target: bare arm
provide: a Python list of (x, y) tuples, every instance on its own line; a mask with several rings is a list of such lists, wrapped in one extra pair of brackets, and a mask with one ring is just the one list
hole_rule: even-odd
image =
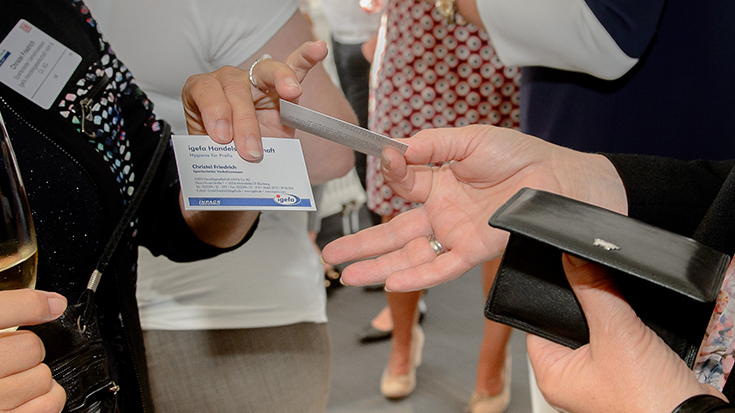
[[(301, 131), (296, 131), (295, 137), (301, 140), (304, 152), (307, 167), (312, 185), (317, 185), (345, 175), (354, 165), (354, 156), (352, 150), (348, 148)], [(299, 104), (309, 108), (352, 123), (357, 124), (357, 119), (349, 104), (339, 88), (334, 84), (323, 66), (319, 64), (310, 70), (308, 77), (302, 83), (303, 93), (299, 99)], [(292, 17), (257, 53), (239, 66), (244, 69), (249, 68), (253, 61), (265, 53), (269, 54), (278, 60), (282, 60), (303, 41), (313, 40), (314, 36), (308, 23), (301, 13), (297, 12)]]
[[(499, 57), (507, 66), (540, 66), (585, 73), (604, 79), (615, 79), (625, 74), (635, 65), (654, 35), (664, 2), (657, 0), (628, 6), (609, 2), (600, 2), (593, 0), (518, 0), (514, 1), (492, 0), (456, 0), (458, 13), (475, 26), (482, 27), (487, 31)], [(423, 0), (433, 4), (433, 0)]]

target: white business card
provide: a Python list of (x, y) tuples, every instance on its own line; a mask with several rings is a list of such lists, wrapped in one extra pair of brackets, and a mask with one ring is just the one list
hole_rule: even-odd
[(174, 135), (172, 139), (178, 168), (185, 208), (189, 210), (279, 210), (312, 211), (316, 210), (301, 145), (299, 139), (277, 138), (262, 138), (263, 146), (263, 160), (258, 163), (247, 162), (239, 156), (233, 143), (222, 145), (211, 140), (208, 136)]
[(22, 18), (0, 44), (0, 81), (23, 96), (45, 109), (49, 109), (82, 60), (80, 55), (57, 41)]

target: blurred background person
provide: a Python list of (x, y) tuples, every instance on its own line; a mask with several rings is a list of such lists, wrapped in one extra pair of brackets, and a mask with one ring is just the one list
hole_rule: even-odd
[[(259, 412), (324, 412), (329, 386), (330, 348), (325, 307), (324, 271), (307, 233), (307, 212), (265, 211), (261, 213), (260, 225), (248, 246), (194, 266), (183, 266), (161, 258), (154, 258), (145, 250), (141, 250), (138, 298), (156, 410), (164, 412), (240, 411)], [(131, 1), (91, 0), (90, 7), (105, 28), (105, 35), (120, 45), (119, 53), (137, 76), (141, 87), (155, 97), (158, 112), (171, 119), (175, 133), (186, 133), (179, 91), (187, 77), (205, 67), (237, 66), (246, 70), (265, 52), (279, 59), (294, 45), (313, 38), (311, 28), (295, 0), (259, 1)], [(298, 131), (295, 136), (301, 140), (311, 183), (317, 185), (346, 174), (354, 164), (352, 150)], [(356, 124), (357, 120), (345, 99), (320, 64), (311, 72), (299, 104)]]
[[(465, 126), (472, 124), (489, 124), (512, 128), (519, 128), (519, 69), (503, 66), (496, 55), (485, 32), (472, 25), (449, 24), (433, 5), (413, 0), (392, 0), (385, 3), (385, 15), (378, 38), (371, 82), (370, 129), (394, 138), (408, 138), (422, 129)], [(386, 294), (390, 311), (381, 313), (392, 317), (391, 352), (381, 380), (381, 391), (388, 399), (408, 396), (416, 386), (416, 370), (420, 363), (424, 334), (418, 323), (419, 317), (418, 305), (422, 292), (388, 293)], [(504, 412), (510, 401), (509, 354), (506, 347), (511, 331), (509, 327), (487, 320), (477, 367), (477, 378), (467, 409), (474, 413)], [(387, 220), (416, 206), (394, 194), (382, 178), (379, 160), (369, 156), (367, 180), (368, 207)], [(489, 263), (483, 267), (483, 283), (485, 291), (489, 291), (498, 263)]]
[[(369, 90), (369, 77), (374, 43), (380, 23), (381, 13), (369, 13), (360, 6), (358, 1), (330, 0), (321, 0), (320, 8), (327, 26), (327, 33), (331, 41), (331, 55), (339, 85), (350, 105), (357, 116), (358, 124), (367, 129)], [(347, 176), (329, 183), (327, 191), (333, 191), (325, 196), (329, 199), (339, 199), (342, 205), (332, 207), (341, 209), (338, 217), (325, 214), (323, 219), (324, 229), (318, 236), (317, 243), (322, 246), (340, 236), (358, 230), (351, 224), (345, 228), (344, 222), (357, 221), (357, 227), (366, 227), (380, 222), (380, 217), (365, 206), (365, 183), (367, 155), (355, 151), (355, 172), (361, 188), (354, 187), (354, 177)], [(338, 280), (339, 274), (338, 269), (333, 269), (332, 276), (337, 278), (329, 280), (330, 286), (342, 287)], [(332, 209), (325, 205), (325, 210)], [(356, 201), (349, 206), (350, 201)]]

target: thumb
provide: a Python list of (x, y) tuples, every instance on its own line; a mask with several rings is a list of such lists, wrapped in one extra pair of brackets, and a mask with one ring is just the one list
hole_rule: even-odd
[(398, 151), (392, 148), (385, 148), (381, 154), (381, 171), (386, 183), (398, 194), (402, 196), (406, 194), (410, 193), (415, 183), (415, 172), (409, 168), (405, 159)]
[(0, 329), (9, 328), (19, 326), (41, 324), (58, 318), (64, 311), (67, 305), (67, 301), (65, 297), (57, 293), (49, 292), (39, 290), (22, 289), (14, 290), (0, 291)]
[(616, 336), (616, 332), (629, 328), (634, 323), (641, 323), (639, 318), (614, 285), (613, 279), (609, 276), (604, 268), (568, 254), (564, 254), (562, 260), (565, 273), (585, 315), (588, 324), (590, 336), (590, 342), (597, 342), (593, 338), (599, 335), (605, 341)]
[(322, 40), (303, 43), (297, 50), (291, 53), (285, 62), (287, 64), (292, 68), (296, 75), (299, 82), (303, 81), (309, 71), (327, 56), (328, 52), (328, 48), (326, 42)]

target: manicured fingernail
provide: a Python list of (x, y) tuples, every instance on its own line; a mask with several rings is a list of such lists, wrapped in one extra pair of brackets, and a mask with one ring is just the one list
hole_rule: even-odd
[(324, 256), (320, 254), (319, 259), (321, 264), (323, 265), (327, 265), (328, 264), (324, 261), (323, 257)]
[(232, 132), (231, 123), (225, 120), (220, 120), (216, 122), (215, 130), (218, 139), (222, 142), (227, 142), (231, 141)]
[(387, 168), (389, 167), (391, 162), (390, 161), (387, 157), (384, 151), (382, 152), (381, 153), (381, 167), (383, 168)]
[(567, 256), (570, 263), (571, 264), (575, 267), (579, 267), (587, 264), (588, 262), (582, 259), (577, 257), (570, 254), (567, 255)]
[(387, 286), (384, 286), (384, 291), (387, 292), (393, 292), (393, 291), (387, 288)]
[(263, 154), (260, 145), (259, 139), (253, 136), (246, 137), (245, 146), (246, 152), (253, 157), (257, 159), (261, 158)]
[(59, 294), (55, 293), (48, 293), (47, 297), (49, 308), (50, 314), (55, 318), (63, 313), (67, 306), (67, 301), (65, 297)]
[(340, 277), (339, 280), (340, 284), (344, 286), (349, 286), (349, 284), (348, 284), (344, 281), (342, 277)]

